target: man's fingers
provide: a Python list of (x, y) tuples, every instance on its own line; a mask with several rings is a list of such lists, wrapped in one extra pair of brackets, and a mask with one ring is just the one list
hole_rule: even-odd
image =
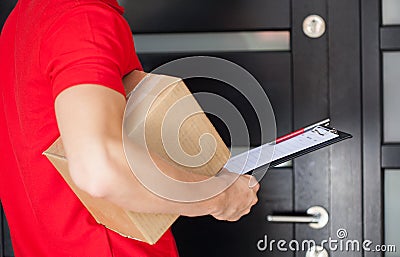
[(254, 199), (251, 206), (255, 205), (258, 201), (258, 197), (254, 197), (256, 198)]
[(255, 189), (257, 191), (259, 187), (259, 184), (256, 178), (257, 177), (255, 177), (251, 175), (245, 174), (247, 175), (242, 175), (244, 176), (248, 178), (249, 178), (249, 184), (248, 182), (249, 188)]
[(239, 214), (241, 215), (235, 215), (227, 219), (227, 221), (233, 222), (237, 221), (244, 216), (250, 213), (251, 209), (251, 207), (248, 208), (244, 210), (244, 211)]
[[(235, 221), (239, 220), (243, 216), (248, 214), (253, 206), (258, 202), (257, 193), (260, 187), (259, 183), (255, 179), (252, 175), (243, 175), (238, 177), (234, 184), (225, 192), (224, 192), (226, 197), (223, 203), (220, 207), (216, 212), (211, 214), (218, 220)], [(255, 181), (251, 188), (249, 183), (252, 179)], [(224, 176), (225, 174), (221, 172), (220, 176)]]
[(257, 181), (257, 185), (256, 183), (252, 188), (256, 193), (259, 189), (260, 187), (260, 185)]

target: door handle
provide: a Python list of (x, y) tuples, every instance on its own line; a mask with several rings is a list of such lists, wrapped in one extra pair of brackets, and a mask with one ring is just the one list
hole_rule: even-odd
[(328, 223), (329, 219), (329, 215), (328, 213), (323, 207), (319, 206), (312, 206), (307, 210), (305, 215), (267, 215), (266, 219), (270, 222), (294, 223), (308, 223), (308, 225), (312, 228), (316, 229), (320, 229), (322, 228)]

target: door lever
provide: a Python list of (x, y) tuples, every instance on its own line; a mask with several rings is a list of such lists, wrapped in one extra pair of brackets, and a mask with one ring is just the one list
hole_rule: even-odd
[(306, 215), (269, 215), (266, 217), (267, 221), (272, 222), (295, 223), (308, 223), (308, 225), (312, 228), (316, 229), (320, 229), (324, 227), (328, 223), (329, 219), (329, 215), (328, 213), (323, 207), (319, 206), (312, 206), (307, 210)]

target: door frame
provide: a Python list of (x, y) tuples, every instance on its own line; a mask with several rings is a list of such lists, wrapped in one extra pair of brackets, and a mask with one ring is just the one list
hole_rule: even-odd
[[(363, 239), (367, 239), (372, 241), (376, 244), (383, 244), (383, 175), (381, 165), (382, 123), (382, 117), (381, 112), (382, 108), (381, 97), (382, 96), (381, 87), (382, 83), (381, 72), (380, 40), (379, 35), (381, 16), (381, 0), (362, 0), (361, 3), (361, 27), (362, 71), (363, 131), (363, 231)], [(365, 252), (364, 257), (383, 256), (383, 253), (373, 252)]]

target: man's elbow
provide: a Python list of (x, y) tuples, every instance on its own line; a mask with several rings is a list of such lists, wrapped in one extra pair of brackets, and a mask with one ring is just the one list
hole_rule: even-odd
[(80, 190), (84, 191), (93, 197), (100, 198), (109, 198), (113, 191), (113, 180), (112, 170), (108, 167), (110, 167), (109, 162), (106, 158), (102, 158), (98, 156), (95, 161), (90, 161), (86, 158), (82, 158), (76, 159), (69, 161), (69, 165), (70, 175), (73, 182)]

